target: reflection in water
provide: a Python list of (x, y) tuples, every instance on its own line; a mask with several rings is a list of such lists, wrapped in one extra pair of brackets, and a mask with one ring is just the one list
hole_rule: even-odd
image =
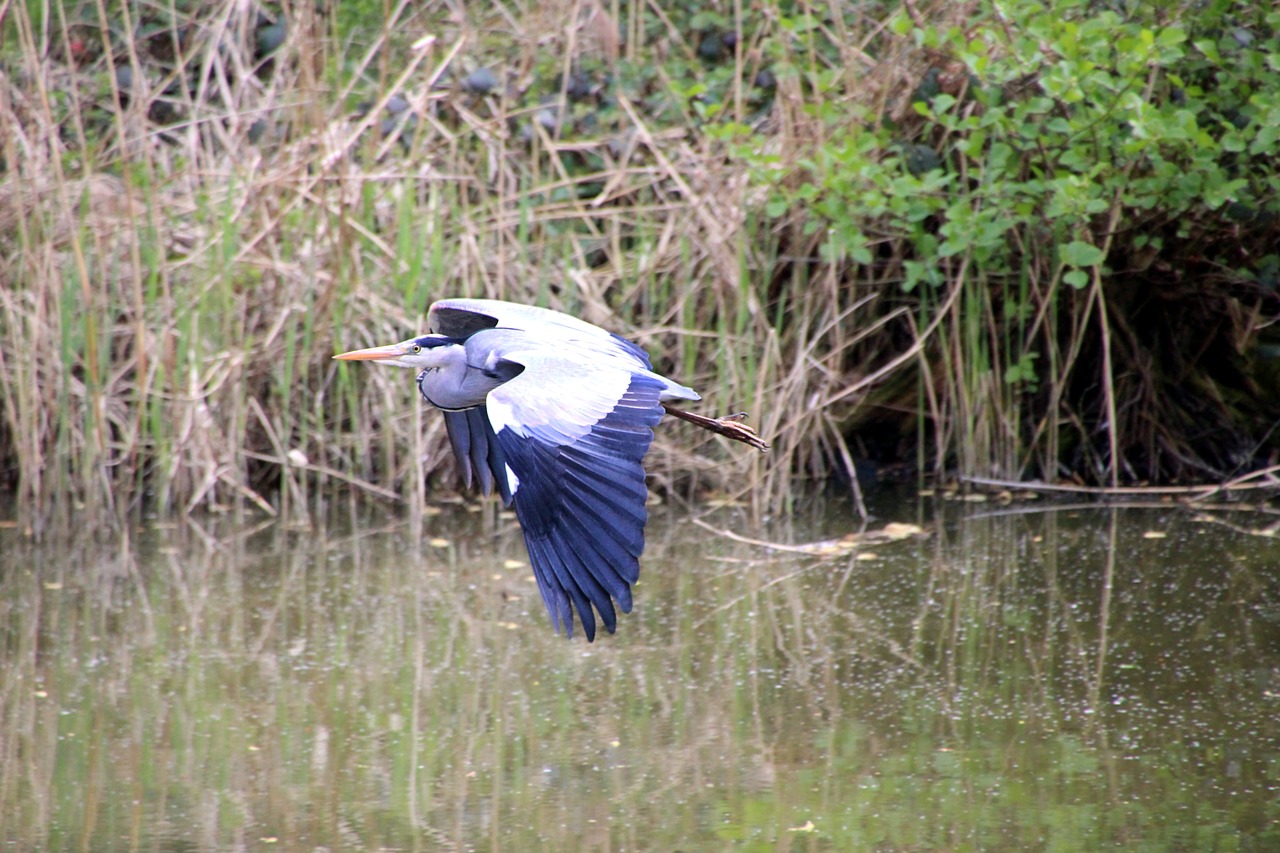
[[(85, 539), (36, 547), (14, 529), (0, 527), (0, 838), (13, 849), (346, 849), (635, 850), (1280, 849), (1280, 544), (1193, 520), (1175, 511), (1040, 511), (936, 522), (933, 536), (827, 562), (717, 538), (673, 513), (656, 512), (634, 613), (592, 646), (551, 632), (510, 517), (460, 511), (429, 519), (425, 533), (388, 517), (331, 520), (307, 534), (269, 525), (255, 531), (227, 520), (146, 525), (127, 547)], [(843, 535), (847, 518), (836, 514), (808, 530), (750, 528), (756, 538), (798, 541)], [(725, 509), (710, 518), (718, 527), (750, 527)]]

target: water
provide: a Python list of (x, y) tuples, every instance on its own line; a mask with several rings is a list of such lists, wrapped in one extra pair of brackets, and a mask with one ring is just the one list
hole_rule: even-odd
[[(1123, 510), (909, 504), (878, 507), (883, 517), (923, 523), (929, 535), (818, 557), (737, 541), (690, 523), (686, 509), (656, 507), (634, 612), (594, 645), (553, 635), (527, 567), (514, 518), (459, 508), (427, 519), (422, 532), (391, 514), (333, 514), (309, 531), (221, 518), (145, 524), (125, 538), (85, 533), (36, 546), (15, 527), (0, 527), (0, 839), (6, 849), (169, 850), (1020, 850), (1280, 850), (1280, 543), (1242, 530), (1266, 523), (1260, 513), (1234, 512), (1203, 520), (1182, 509)], [(846, 507), (830, 506), (790, 524), (757, 525), (731, 507), (702, 515), (713, 528), (786, 545), (840, 537), (856, 528)]]

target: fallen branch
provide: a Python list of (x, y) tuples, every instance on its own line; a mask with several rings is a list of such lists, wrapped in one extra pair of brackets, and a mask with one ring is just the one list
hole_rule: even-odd
[[(974, 476), (959, 476), (961, 482), (996, 488), (1047, 493), (1086, 494), (1106, 497), (1151, 496), (1156, 495), (1183, 496), (1192, 501), (1201, 501), (1218, 494), (1266, 489), (1280, 489), (1280, 481), (1271, 476), (1280, 473), (1280, 466), (1271, 466), (1219, 484), (1192, 486), (1101, 486), (1097, 487), (1069, 484), (1053, 484), (1008, 480)], [(1261, 477), (1270, 477), (1264, 482), (1250, 482)]]

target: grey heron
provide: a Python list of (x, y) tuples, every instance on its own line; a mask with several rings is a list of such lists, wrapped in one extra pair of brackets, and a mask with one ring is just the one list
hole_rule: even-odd
[(457, 298), (434, 302), (428, 314), (429, 333), (399, 343), (338, 354), (337, 360), (362, 360), (418, 370), (417, 385), (425, 402), (442, 411), (454, 455), (468, 488), (475, 482), (486, 496), (495, 489), (508, 506), (514, 504), (537, 585), (554, 625), (572, 637), (575, 610), (589, 643), (596, 636), (595, 608), (610, 634), (617, 630), (614, 603), (625, 613), (632, 611), (632, 585), (637, 581), (647, 519), (644, 459), (653, 438), (653, 428), (665, 412), (762, 450), (768, 447), (738, 415), (716, 419), (677, 409), (671, 403), (701, 399), (695, 391), (653, 371), (649, 357), (641, 346), (584, 321), (553, 310), (494, 300)]

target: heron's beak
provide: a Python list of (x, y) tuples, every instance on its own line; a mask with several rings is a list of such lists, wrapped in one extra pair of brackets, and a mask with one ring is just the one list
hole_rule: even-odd
[(352, 351), (333, 356), (334, 359), (343, 360), (360, 360), (393, 361), (406, 355), (408, 351), (407, 345), (403, 343), (395, 344)]

